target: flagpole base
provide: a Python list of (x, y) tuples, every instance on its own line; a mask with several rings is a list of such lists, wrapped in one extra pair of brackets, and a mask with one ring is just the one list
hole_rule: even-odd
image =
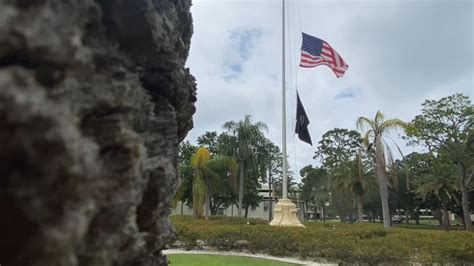
[(297, 217), (297, 210), (296, 206), (292, 203), (290, 199), (284, 198), (279, 200), (275, 206), (274, 213), (274, 217), (270, 224), (272, 226), (282, 226), (297, 227), (301, 227), (305, 228), (305, 226), (301, 223)]

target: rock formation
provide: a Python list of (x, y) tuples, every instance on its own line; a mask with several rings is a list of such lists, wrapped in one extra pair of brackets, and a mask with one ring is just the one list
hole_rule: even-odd
[(166, 258), (160, 253), (172, 234), (172, 227), (168, 219), (171, 199), (177, 187), (176, 162), (178, 144), (192, 127), (192, 116), (196, 99), (194, 78), (184, 66), (188, 54), (192, 29), (189, 0), (0, 0), (0, 265), (66, 266), (71, 265), (166, 265)]

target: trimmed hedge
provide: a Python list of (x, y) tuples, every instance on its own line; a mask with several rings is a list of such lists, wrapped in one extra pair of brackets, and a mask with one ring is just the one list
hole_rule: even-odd
[(198, 249), (204, 246), (221, 250), (245, 251), (252, 253), (263, 253), (276, 256), (295, 257), (302, 259), (320, 261), (359, 263), (401, 263), (405, 262), (432, 263), (474, 263), (474, 234), (462, 231), (455, 231), (447, 232), (441, 231), (397, 228), (383, 229), (382, 225), (369, 223), (360, 225), (309, 222), (305, 223), (306, 229), (302, 228), (275, 227), (269, 226), (267, 221), (255, 219), (249, 221), (248, 225), (246, 219), (223, 217), (212, 217), (210, 221), (196, 220), (188, 216), (171, 216), (176, 229), (176, 241), (173, 245), (189, 249)]

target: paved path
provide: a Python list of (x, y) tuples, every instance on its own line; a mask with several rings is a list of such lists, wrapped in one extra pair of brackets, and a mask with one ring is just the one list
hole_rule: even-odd
[(240, 256), (256, 258), (266, 259), (284, 262), (296, 264), (316, 266), (337, 266), (337, 263), (321, 263), (308, 261), (304, 261), (292, 258), (285, 258), (272, 256), (264, 254), (252, 254), (240, 252), (221, 251), (199, 250), (193, 250), (173, 249), (163, 250), (164, 255), (165, 254), (200, 254), (213, 255), (236, 256)]

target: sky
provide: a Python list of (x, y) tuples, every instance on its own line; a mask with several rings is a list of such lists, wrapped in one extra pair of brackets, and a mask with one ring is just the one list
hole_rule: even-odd
[[(287, 143), (290, 168), (296, 173), (307, 164), (318, 165), (320, 160), (312, 159), (318, 143), (325, 132), (335, 128), (356, 129), (355, 122), (360, 115), (372, 118), (379, 109), (387, 119), (394, 118), (410, 121), (418, 114), (425, 99), (436, 99), (457, 93), (464, 93), (473, 98), (474, 90), (474, 0), (400, 0), (396, 1), (328, 0), (286, 0), (286, 91)], [(187, 140), (196, 145), (197, 137), (207, 131), (223, 132), (222, 125), (227, 121), (240, 121), (248, 114), (254, 122), (259, 121), (266, 123), (269, 128), (265, 135), (281, 148), (282, 138), (282, 2), (278, 0), (194, 0), (191, 10), (194, 22), (194, 30), (187, 65), (197, 81), (197, 110), (194, 116), (194, 128), (188, 133)], [(338, 79), (327, 66), (306, 69), (298, 67), (301, 44), (301, 31), (327, 41), (350, 65), (344, 77)], [(294, 133), (297, 88), (310, 121), (309, 129), (313, 146), (301, 142)], [(415, 148), (406, 146), (396, 133), (390, 138), (400, 145), (404, 153), (409, 154)], [(298, 173), (294, 179), (300, 180)]]

